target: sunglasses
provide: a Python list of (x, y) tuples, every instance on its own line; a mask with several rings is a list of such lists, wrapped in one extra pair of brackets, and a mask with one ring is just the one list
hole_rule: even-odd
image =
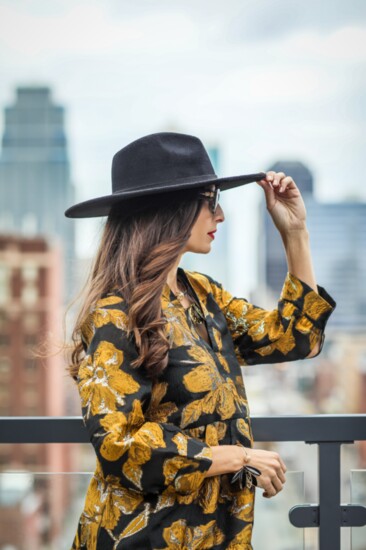
[(214, 214), (215, 214), (219, 201), (220, 195), (220, 188), (217, 188), (213, 191), (208, 191), (202, 192), (201, 191), (200, 196), (205, 197), (207, 201), (208, 199), (210, 211)]

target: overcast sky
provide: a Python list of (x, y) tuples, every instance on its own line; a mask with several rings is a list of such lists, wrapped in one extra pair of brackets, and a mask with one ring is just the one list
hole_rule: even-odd
[[(366, 200), (366, 187), (362, 175), (365, 157), (366, 37), (366, 2), (362, 0), (224, 0), (158, 0), (98, 1), (0, 0), (0, 107), (12, 103), (16, 85), (39, 84), (52, 86), (55, 102), (66, 106), (72, 177), (77, 189), (77, 201), (110, 192), (110, 165), (113, 154), (127, 143), (143, 135), (157, 131), (174, 130), (199, 136), (206, 145), (218, 144), (223, 152), (219, 175), (234, 175), (265, 170), (275, 160), (301, 160), (314, 172), (317, 198), (330, 201), (356, 196)], [(263, 191), (254, 185), (227, 192), (224, 203), (232, 216), (251, 220), (250, 216)], [(239, 245), (251, 249), (256, 240), (237, 235)], [(245, 279), (248, 288), (256, 276), (253, 268)]]

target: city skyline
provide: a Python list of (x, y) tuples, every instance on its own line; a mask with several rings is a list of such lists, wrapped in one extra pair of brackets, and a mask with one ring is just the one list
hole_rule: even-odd
[[(58, 1), (51, 3), (35, 0), (31, 7), (23, 3), (0, 1), (2, 47), (0, 103), (2, 107), (11, 102), (15, 86), (38, 83), (52, 87), (56, 102), (66, 106), (66, 130), (70, 140), (70, 158), (78, 202), (110, 191), (110, 167), (113, 153), (141, 135), (169, 129), (198, 135), (207, 147), (213, 140), (222, 151), (220, 175), (232, 175), (261, 170), (279, 160), (299, 160), (314, 173), (316, 198), (330, 202), (356, 197), (366, 201), (366, 190), (356, 177), (363, 169), (366, 84), (365, 66), (366, 6), (363, 2), (306, 2), (299, 11), (297, 5), (287, 0), (254, 3), (231, 0), (226, 4), (204, 1), (199, 4), (190, 0), (180, 5), (163, 0), (133, 4)], [(226, 201), (228, 213), (238, 225), (232, 246), (255, 256), (255, 214), (263, 192), (254, 184), (245, 189), (229, 190)], [(79, 256), (88, 257), (94, 253), (101, 220), (76, 222)], [(242, 293), (253, 288), (257, 277), (255, 268), (239, 263), (240, 279), (233, 283)]]

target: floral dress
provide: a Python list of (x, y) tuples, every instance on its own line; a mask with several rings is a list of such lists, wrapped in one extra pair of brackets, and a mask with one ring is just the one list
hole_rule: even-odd
[(209, 276), (178, 268), (178, 275), (184, 279), (198, 300), (205, 316), (209, 343), (197, 332), (187, 312), (166, 284), (161, 299), (162, 310), (166, 320), (165, 331), (170, 343), (168, 366), (153, 384), (141, 369), (133, 369), (130, 364), (138, 355), (132, 337), (127, 337), (127, 306), (118, 291), (106, 294), (98, 301), (83, 325), (83, 339), (86, 355), (79, 369), (78, 382), (83, 418), (97, 457), (95, 472), (91, 480), (72, 546), (72, 550), (118, 550), (123, 549), (150, 550), (211, 549), (250, 550), (254, 515), (255, 487), (239, 489), (238, 482), (230, 483), (233, 474), (205, 476), (212, 462), (211, 446), (236, 444), (251, 447), (253, 443), (249, 409), (240, 366), (304, 359), (319, 341), (323, 346), (325, 325), (336, 304), (324, 289), (318, 285), (318, 293), (291, 273), (287, 274), (276, 309), (268, 311), (232, 295)]

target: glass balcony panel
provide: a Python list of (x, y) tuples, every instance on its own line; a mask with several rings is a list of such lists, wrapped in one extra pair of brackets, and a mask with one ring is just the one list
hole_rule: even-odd
[(85, 496), (92, 473), (45, 473), (17, 472), (0, 473), (0, 549), (23, 550), (69, 550), (76, 532), (78, 520), (84, 505)]
[[(92, 473), (39, 473), (14, 471), (0, 474), (0, 548), (13, 548), (17, 550), (69, 550), (76, 531), (77, 523), (82, 510), (87, 489)], [(269, 543), (272, 550), (305, 550), (303, 530), (293, 527), (288, 520), (288, 512), (291, 507), (304, 501), (304, 479), (303, 472), (287, 472), (286, 488), (273, 499), (266, 499), (261, 496), (262, 489), (257, 489), (256, 498), (256, 515), (253, 542), (254, 548), (267, 548)]]
[(293, 506), (304, 503), (304, 472), (298, 471), (286, 471), (286, 483), (283, 490), (274, 497), (268, 499), (263, 497), (263, 489), (256, 488), (255, 516), (253, 534), (253, 547), (258, 549), (271, 548), (271, 550), (305, 550), (304, 529), (300, 529), (290, 525), (288, 513)]
[[(89, 446), (80, 444), (83, 458), (73, 463), (74, 473), (46, 473), (25, 471), (29, 465), (16, 465), (24, 471), (9, 471), (9, 460), (4, 460), (2, 466), (8, 470), (0, 475), (0, 550), (8, 549), (15, 550), (69, 550), (75, 533), (78, 520), (84, 504), (85, 496), (95, 462), (95, 455)], [(270, 544), (271, 550), (296, 550), (300, 548), (307, 550), (318, 550), (318, 529), (297, 529), (289, 523), (288, 512), (293, 505), (318, 501), (314, 494), (304, 493), (304, 472), (294, 469), (286, 473), (287, 481), (284, 490), (273, 499), (263, 499), (261, 489), (257, 489), (253, 544), (254, 548), (266, 548)], [(342, 501), (366, 506), (366, 470), (352, 470), (347, 467), (348, 472), (351, 470), (350, 483), (347, 488), (347, 495)], [(343, 528), (341, 549), (366, 550), (366, 527)], [(28, 444), (23, 446), (31, 453), (37, 445)], [(58, 444), (46, 444), (39, 447), (51, 448), (62, 447)], [(11, 446), (3, 444), (2, 450)], [(309, 478), (306, 472), (307, 486), (309, 485)], [(308, 448), (316, 446), (303, 446)]]
[[(366, 506), (366, 470), (351, 470), (350, 480), (351, 484), (350, 483), (351, 504)], [(351, 550), (366, 550), (366, 526), (362, 527), (351, 527)]]

